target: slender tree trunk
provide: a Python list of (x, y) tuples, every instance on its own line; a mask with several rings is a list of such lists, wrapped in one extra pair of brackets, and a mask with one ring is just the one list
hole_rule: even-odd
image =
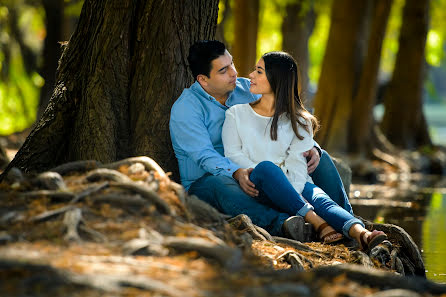
[(364, 28), (364, 22), (367, 15), (368, 1), (342, 0), (333, 3), (331, 21), (331, 26), (317, 91), (314, 102), (315, 109), (315, 113), (321, 124), (321, 130), (316, 136), (317, 141), (326, 149), (332, 152), (343, 152), (347, 151), (347, 144), (350, 121), (352, 113), (352, 101), (358, 87), (358, 75), (361, 69), (362, 50), (361, 45), (361, 38), (363, 38)]
[(224, 9), (221, 22), (217, 25), (216, 34), (215, 38), (220, 41), (224, 43), (228, 49), (228, 45), (225, 36), (225, 27), (226, 23), (231, 16), (232, 12), (230, 0), (222, 0), (224, 3)]
[(151, 0), (142, 1), (126, 0), (87, 0), (84, 4), (78, 26), (62, 55), (52, 98), (40, 121), (8, 167), (18, 167), (27, 172), (43, 171), (67, 161), (93, 159), (103, 162), (108, 162), (130, 156), (147, 155), (153, 158), (167, 171), (177, 172), (177, 163), (171, 147), (168, 126), (171, 105), (181, 93), (193, 80), (187, 69), (187, 56), (190, 45), (197, 40), (214, 38), (218, 9), (218, 0), (161, 1)]
[(284, 19), (282, 25), (282, 49), (291, 54), (296, 58), (298, 64), (299, 76), (299, 96), (308, 108), (311, 104), (311, 95), (309, 92), (309, 77), (308, 73), (309, 65), (309, 60), (308, 41), (314, 28), (315, 20), (315, 14), (313, 5), (304, 0), (298, 0), (293, 3), (287, 4), (286, 9), (287, 14)]
[(45, 12), (45, 21), (46, 35), (43, 48), (43, 63), (39, 73), (43, 78), (45, 82), (40, 91), (40, 97), (38, 111), (36, 120), (39, 120), (48, 104), (54, 87), (57, 67), (60, 56), (62, 51), (59, 42), (63, 41), (62, 36), (63, 32), (62, 31), (64, 19), (64, 0), (43, 0), (42, 2)]
[(392, 3), (392, 0), (373, 1), (373, 14), (370, 33), (367, 49), (367, 54), (364, 63), (361, 75), (358, 91), (353, 100), (353, 111), (350, 128), (350, 140), (349, 151), (362, 154), (368, 153), (372, 146), (371, 139), (371, 135), (373, 127), (373, 108), (375, 104), (376, 98), (377, 83), (380, 61), (382, 45)]
[(384, 98), (385, 111), (381, 125), (382, 131), (390, 141), (397, 146), (406, 149), (414, 149), (424, 145), (432, 145), (426, 121), (423, 110), (423, 88), (425, 64), (425, 46), (428, 29), (429, 14), (429, 0), (407, 0), (403, 10), (403, 21), (399, 41), (399, 48), (392, 78)]
[(258, 27), (259, 11), (259, 0), (235, 0), (234, 16), (235, 18), (234, 42), (232, 46), (232, 52), (239, 76), (247, 76), (252, 70), (256, 62), (256, 47)]

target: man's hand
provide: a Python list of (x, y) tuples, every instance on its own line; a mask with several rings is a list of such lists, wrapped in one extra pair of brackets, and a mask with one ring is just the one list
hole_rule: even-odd
[(234, 172), (233, 175), (234, 179), (238, 181), (240, 186), (245, 193), (252, 197), (254, 197), (258, 196), (259, 192), (256, 188), (255, 190), (255, 185), (250, 181), (249, 176), (253, 169), (254, 168), (250, 168), (244, 169), (245, 168), (240, 168)]
[(314, 172), (320, 161), (320, 157), (318, 151), (314, 146), (312, 149), (303, 153), (303, 156), (310, 159), (307, 164), (308, 168), (308, 173), (310, 174)]

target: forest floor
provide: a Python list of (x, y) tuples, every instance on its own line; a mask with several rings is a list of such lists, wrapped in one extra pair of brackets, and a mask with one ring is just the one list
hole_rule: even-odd
[(446, 286), (431, 282), (422, 277), (401, 277), (405, 275), (419, 274), (423, 268), (407, 241), (405, 233), (394, 226), (382, 226), (390, 239), (366, 254), (350, 243), (327, 245), (316, 241), (304, 243), (279, 237), (273, 237), (264, 230), (252, 224), (245, 215), (230, 219), (196, 198), (185, 194), (181, 186), (175, 183), (148, 157), (140, 157), (109, 164), (101, 164), (94, 162), (80, 162), (62, 165), (49, 172), (34, 176), (24, 176), (18, 171), (12, 171), (0, 186), (0, 296), (230, 296), (371, 296), (375, 297), (406, 296), (446, 296)]

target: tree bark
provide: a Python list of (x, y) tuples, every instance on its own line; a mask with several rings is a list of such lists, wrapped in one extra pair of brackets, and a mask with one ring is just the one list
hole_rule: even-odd
[(313, 4), (303, 0), (298, 0), (293, 3), (286, 4), (286, 15), (282, 24), (282, 49), (291, 54), (296, 58), (298, 64), (299, 78), (298, 82), (299, 94), (300, 97), (307, 107), (311, 106), (311, 95), (309, 92), (309, 77), (308, 73), (309, 65), (309, 60), (308, 41), (314, 28), (315, 20), (315, 14)]
[(235, 19), (234, 42), (232, 46), (232, 52), (239, 76), (246, 77), (252, 70), (257, 61), (256, 60), (256, 47), (258, 27), (259, 17), (259, 0), (235, 0), (234, 15)]
[(385, 110), (381, 126), (383, 132), (390, 141), (397, 146), (406, 149), (415, 149), (424, 145), (432, 145), (426, 121), (422, 107), (423, 99), (423, 86), (425, 71), (425, 48), (429, 19), (429, 0), (407, 0), (403, 10), (403, 19), (399, 41), (399, 48), (395, 63), (395, 67), (392, 78), (384, 98), (384, 104)]
[(197, 40), (213, 38), (217, 22), (218, 0), (201, 0), (175, 1), (87, 0), (84, 4), (77, 29), (64, 50), (59, 65), (55, 88), (50, 102), (41, 119), (8, 167), (17, 167), (27, 172), (43, 171), (68, 161), (93, 159), (106, 163), (131, 156), (143, 155), (152, 156), (165, 170), (177, 173), (177, 162), (171, 147), (168, 127), (170, 108), (183, 89), (193, 81), (187, 69), (187, 56), (190, 45)]
[(373, 109), (376, 99), (377, 84), (382, 45), (391, 8), (392, 0), (373, 1), (373, 14), (369, 39), (367, 49), (367, 53), (361, 75), (358, 91), (353, 100), (353, 111), (350, 128), (350, 138), (349, 151), (354, 153), (365, 154), (369, 153), (372, 146), (372, 139), (371, 135), (374, 121), (373, 116)]
[(367, 15), (368, 1), (342, 0), (333, 3), (331, 19), (331, 26), (317, 91), (314, 102), (315, 109), (315, 113), (321, 124), (320, 132), (316, 136), (317, 141), (327, 150), (333, 152), (345, 152), (347, 149), (347, 145), (349, 126), (351, 123), (350, 119), (352, 115), (352, 102), (359, 83), (357, 78), (361, 68), (362, 54), (361, 41), (364, 31), (364, 24)]

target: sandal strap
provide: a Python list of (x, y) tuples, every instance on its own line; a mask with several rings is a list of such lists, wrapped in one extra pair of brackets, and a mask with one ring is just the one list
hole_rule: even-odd
[(368, 248), (368, 241), (367, 243), (364, 239), (364, 235), (368, 232), (365, 230), (361, 232), (360, 235), (360, 240), (363, 252), (364, 250), (365, 252)]
[(317, 229), (316, 231), (319, 235), (325, 228), (329, 227), (329, 224), (327, 222), (322, 223)]

